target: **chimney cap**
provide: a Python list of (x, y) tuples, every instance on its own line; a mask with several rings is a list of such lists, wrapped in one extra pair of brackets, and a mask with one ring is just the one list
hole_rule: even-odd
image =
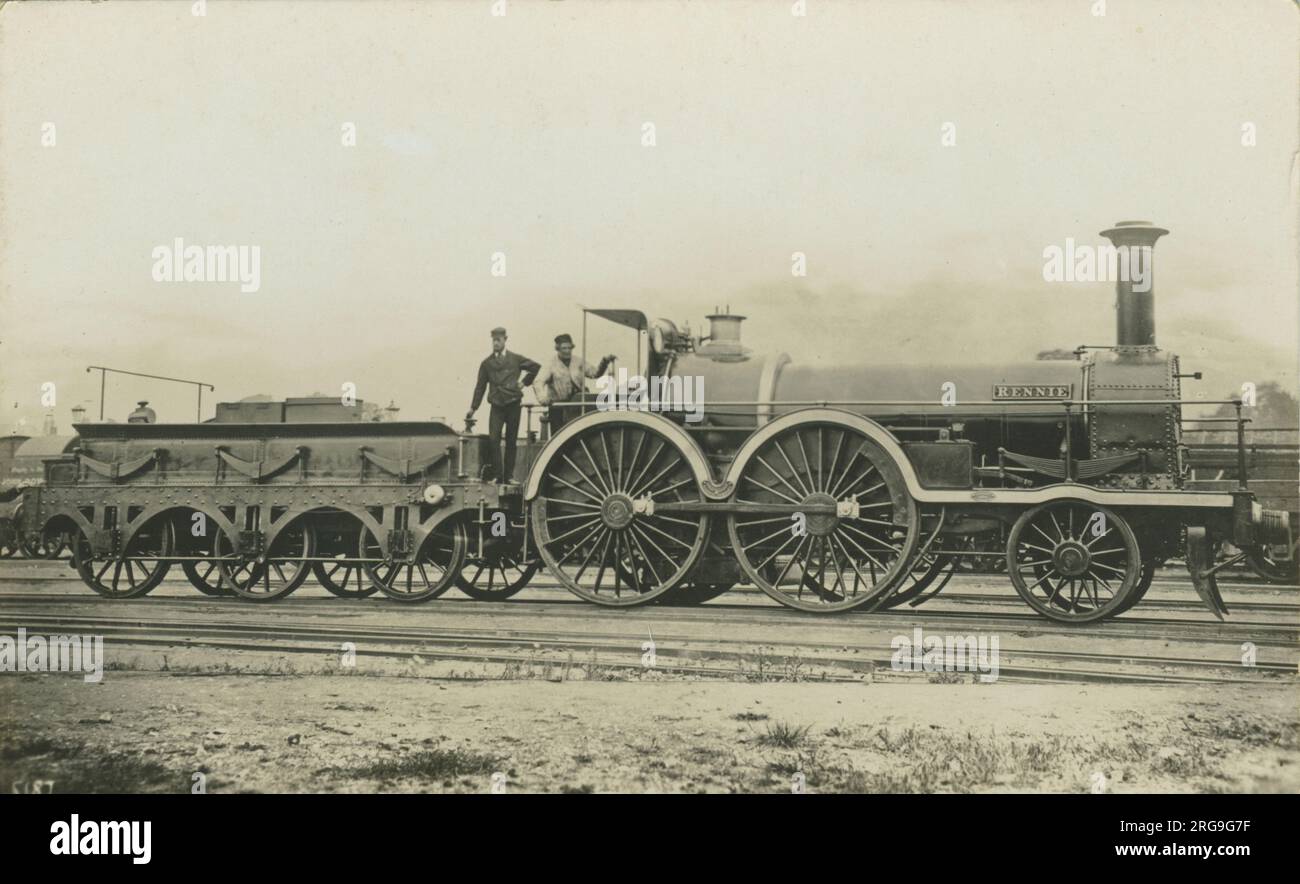
[(1115, 245), (1142, 245), (1151, 246), (1162, 236), (1168, 234), (1169, 230), (1154, 226), (1150, 221), (1130, 220), (1116, 223), (1114, 227), (1101, 231), (1100, 235), (1112, 240)]

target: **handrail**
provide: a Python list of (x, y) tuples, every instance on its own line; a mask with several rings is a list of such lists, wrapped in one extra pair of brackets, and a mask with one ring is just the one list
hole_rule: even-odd
[[(960, 403), (961, 411), (953, 412), (967, 418), (971, 416), (967, 409), (974, 407), (1060, 407), (1066, 417), (1067, 450), (1066, 457), (1066, 473), (1069, 478), (1071, 455), (1069, 451), (1070, 417), (1075, 406), (1081, 407), (1080, 414), (1087, 415), (1099, 406), (1191, 406), (1232, 405), (1235, 410), (1235, 417), (1224, 419), (1235, 423), (1238, 469), (1238, 491), (1248, 491), (1246, 451), (1246, 424), (1252, 421), (1242, 415), (1243, 399), (1237, 398), (1216, 400), (1204, 399), (1093, 399), (1089, 400), (1040, 398), (1035, 399), (967, 400)], [(934, 399), (919, 400), (753, 400), (704, 400), (696, 404), (701, 407), (853, 407), (923, 407), (940, 409), (936, 414), (944, 414), (943, 409), (954, 408)], [(593, 403), (585, 397), (575, 402), (553, 403), (551, 407), (580, 407), (584, 415)], [(647, 409), (652, 403), (645, 402)]]
[[(1241, 405), (1241, 399), (1212, 400), (1188, 399), (1090, 400), (1040, 398), (1033, 399), (979, 400), (959, 400), (958, 406), (1034, 406), (1057, 405), (1061, 406), (1128, 405)], [(748, 405), (825, 407), (846, 406), (927, 406), (951, 408), (955, 406), (944, 406), (938, 399), (916, 400), (740, 400), (715, 401), (705, 399), (701, 405), (731, 407)], [(568, 407), (580, 403), (562, 403)]]

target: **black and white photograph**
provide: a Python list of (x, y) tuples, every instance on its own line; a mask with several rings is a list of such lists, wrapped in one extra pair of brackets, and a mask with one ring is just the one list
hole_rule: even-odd
[[(1075, 796), (1056, 836), (1119, 864), (1128, 856), (1198, 857), (1223, 870), (1258, 849), (1268, 799), (1300, 793), (1300, 219), (1300, 5), (1287, 0), (17, 0), (0, 3), (0, 786), (6, 811), (36, 834), (13, 842), (46, 859), (158, 866), (164, 850), (232, 812), (257, 817), (279, 795), (343, 819), (361, 801), (376, 838), (387, 801), (439, 820), (440, 837), (522, 812), (497, 805), (538, 794), (585, 821), (605, 794), (729, 816), (741, 796), (766, 795), (765, 825), (877, 816), (886, 795), (922, 814), (1017, 815), (1025, 841), (1046, 837), (1046, 802)], [(648, 814), (641, 838), (708, 831)], [(1136, 810), (1140, 796), (1189, 802), (1181, 815)]]

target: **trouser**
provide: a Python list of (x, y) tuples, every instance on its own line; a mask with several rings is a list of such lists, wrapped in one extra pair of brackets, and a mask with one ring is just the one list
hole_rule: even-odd
[[(580, 409), (576, 407), (566, 407), (560, 404), (560, 407), (552, 407), (548, 409), (548, 417), (551, 435), (555, 435), (566, 423), (576, 417), (580, 414)], [(580, 401), (576, 398), (567, 401), (576, 403)]]
[[(517, 402), (509, 405), (491, 405), (489, 421), (489, 436), (493, 475), (488, 477), (502, 484), (513, 480), (517, 448), (517, 439), (522, 407), (521, 403)], [(500, 437), (503, 429), (505, 433), (504, 462), (502, 454)]]

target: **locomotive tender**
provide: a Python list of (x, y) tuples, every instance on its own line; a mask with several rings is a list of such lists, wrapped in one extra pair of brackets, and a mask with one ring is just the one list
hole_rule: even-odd
[[(710, 335), (699, 338), (636, 310), (585, 310), (636, 331), (638, 372), (644, 377), (699, 379), (708, 395), (702, 413), (648, 408), (643, 396), (553, 404), (582, 412), (556, 433), (521, 444), (517, 482), (493, 484), (479, 479), (488, 458), (487, 438), (436, 422), (334, 423), (79, 424), (77, 445), (44, 461), (45, 485), (23, 489), (22, 529), (31, 538), (57, 531), (73, 536), (73, 563), (89, 587), (110, 598), (144, 595), (177, 563), (202, 591), (269, 601), (291, 593), (310, 573), (338, 595), (383, 594), (406, 602), (435, 598), (455, 584), (476, 598), (507, 598), (541, 567), (580, 598), (616, 607), (662, 600), (698, 601), (747, 582), (788, 607), (818, 613), (919, 603), (941, 588), (959, 555), (997, 555), (1021, 598), (1044, 617), (1067, 623), (1089, 623), (1122, 613), (1142, 599), (1158, 563), (1185, 554), (1194, 587), (1216, 616), (1226, 613), (1215, 582), (1213, 551), (1221, 540), (1286, 558), (1292, 545), (1289, 515), (1259, 506), (1242, 471), (1232, 491), (1187, 491), (1179, 361), (1155, 346), (1153, 290), (1118, 284), (1116, 346), (1080, 350), (1076, 360), (989, 366), (802, 366), (784, 354), (758, 355), (741, 343), (741, 315), (710, 315)], [(1118, 246), (1150, 253), (1164, 229), (1127, 221), (1103, 233)], [(1244, 424), (1237, 401), (1239, 455)]]

